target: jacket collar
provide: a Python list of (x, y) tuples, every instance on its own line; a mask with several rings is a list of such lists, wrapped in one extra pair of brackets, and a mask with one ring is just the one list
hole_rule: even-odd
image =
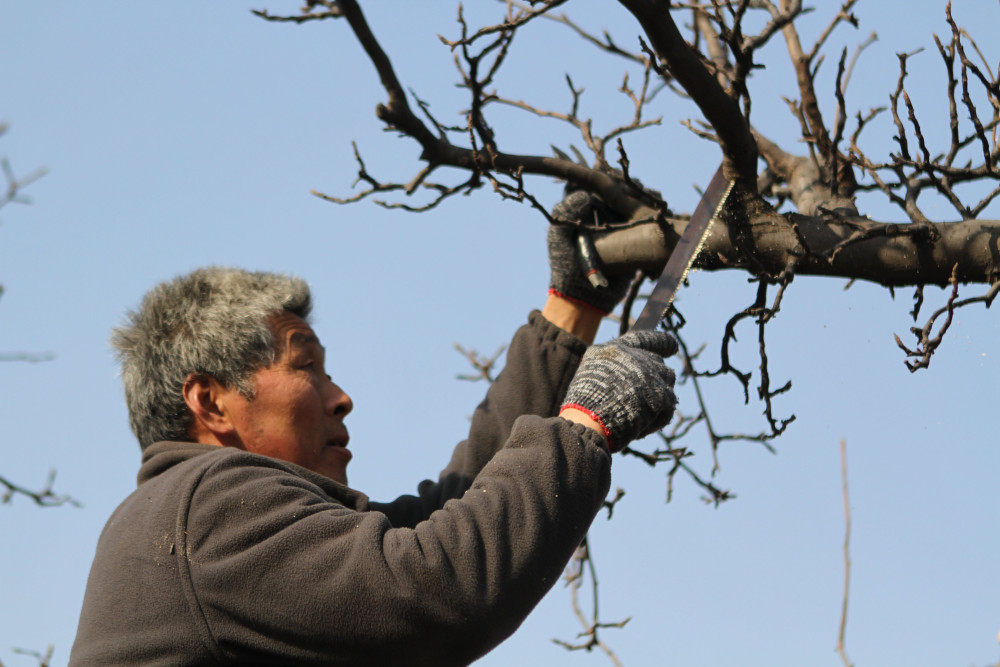
[(277, 465), (300, 477), (318, 486), (331, 498), (358, 511), (367, 511), (369, 500), (367, 496), (359, 491), (334, 481), (325, 476), (295, 464), (257, 454), (250, 453), (234, 448), (200, 443), (161, 441), (151, 445), (143, 451), (141, 466), (137, 475), (137, 484), (140, 485), (157, 477), (178, 465), (201, 456), (220, 456), (239, 455), (260, 459), (268, 465)]

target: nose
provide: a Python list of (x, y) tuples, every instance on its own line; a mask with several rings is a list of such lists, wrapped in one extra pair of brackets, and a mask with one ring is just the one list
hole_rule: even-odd
[(342, 419), (353, 410), (353, 402), (347, 393), (331, 380), (330, 383), (330, 394), (327, 402), (328, 412), (334, 416)]

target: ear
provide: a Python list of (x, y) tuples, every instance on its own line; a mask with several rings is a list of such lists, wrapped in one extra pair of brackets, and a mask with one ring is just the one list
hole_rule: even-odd
[(186, 378), (182, 391), (185, 402), (192, 415), (191, 435), (195, 442), (219, 445), (227, 445), (236, 435), (236, 430), (226, 407), (231, 394), (237, 390), (226, 387), (214, 377), (206, 374), (192, 374)]

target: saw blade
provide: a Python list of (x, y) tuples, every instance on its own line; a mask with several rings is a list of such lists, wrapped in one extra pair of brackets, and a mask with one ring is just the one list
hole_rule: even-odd
[(686, 278), (695, 259), (703, 247), (714, 221), (724, 207), (735, 183), (725, 178), (721, 164), (704, 193), (666, 264), (657, 282), (642, 311), (631, 328), (635, 330), (655, 330), (664, 317), (680, 286)]

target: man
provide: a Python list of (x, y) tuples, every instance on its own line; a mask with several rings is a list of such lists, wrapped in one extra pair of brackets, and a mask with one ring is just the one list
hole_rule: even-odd
[[(458, 445), (438, 480), (420, 483), (417, 495), (377, 504), (347, 485), (349, 396), (324, 373), (324, 349), (309, 324), (310, 296), (305, 283), (294, 277), (221, 268), (202, 269), (155, 287), (112, 338), (120, 356), (131, 425), (144, 451), (136, 491), (114, 512), (101, 536), (88, 584), (70, 665), (463, 665), (479, 658), (511, 634), (555, 582), (598, 511), (610, 485), (610, 453), (667, 424), (674, 410), (673, 374), (662, 362), (677, 346), (664, 332), (632, 334), (588, 349), (602, 317), (620, 301), (628, 278), (616, 278), (608, 288), (592, 288), (577, 268), (571, 228), (553, 226), (549, 239), (553, 286), (544, 308), (513, 336), (504, 369), (475, 413), (468, 440)], [(563, 207), (562, 217), (577, 218), (582, 211)]]

